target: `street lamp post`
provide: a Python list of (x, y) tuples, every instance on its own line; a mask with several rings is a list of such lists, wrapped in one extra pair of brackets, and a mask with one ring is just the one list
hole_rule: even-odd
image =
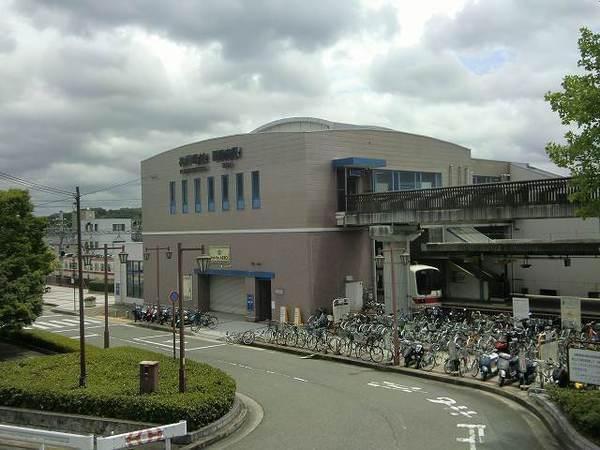
[(153, 251), (155, 253), (156, 261), (156, 302), (160, 312), (160, 277), (159, 279), (160, 264), (159, 251), (164, 250), (166, 251), (167, 259), (171, 259), (172, 253), (169, 246), (163, 247), (156, 246), (151, 248), (144, 248), (144, 258), (147, 262), (149, 260), (151, 255), (149, 251)]
[[(399, 343), (398, 324), (398, 308), (396, 292), (395, 265), (393, 249), (392, 243), (389, 247), (390, 262), (390, 266), (392, 306), (393, 332), (392, 331), (393, 344), (393, 348), (392, 352), (394, 365), (399, 365), (400, 356), (399, 351), (400, 347)], [(385, 262), (385, 258), (382, 254), (375, 256), (376, 264), (379, 268), (383, 268)], [(400, 261), (403, 265), (407, 265), (406, 260), (410, 263), (410, 255), (406, 253), (399, 254)], [(408, 285), (408, 278), (406, 282)]]
[(179, 392), (183, 394), (186, 390), (185, 357), (184, 326), (183, 293), (183, 280), (182, 257), (184, 252), (189, 251), (198, 251), (202, 253), (202, 255), (196, 259), (200, 272), (205, 273), (209, 265), (211, 257), (204, 254), (205, 249), (203, 245), (198, 248), (186, 248), (182, 247), (181, 243), (177, 243), (177, 263), (179, 303), (180, 327), (180, 355), (179, 378)]
[[(120, 264), (127, 264), (128, 255), (125, 251), (125, 246), (110, 247), (104, 243), (103, 248), (104, 274), (104, 344), (104, 348), (109, 348), (110, 342), (109, 325), (108, 314), (109, 310), (108, 305), (108, 250), (122, 250), (118, 255)], [(95, 254), (87, 254), (83, 256), (86, 266), (91, 266), (91, 261)]]

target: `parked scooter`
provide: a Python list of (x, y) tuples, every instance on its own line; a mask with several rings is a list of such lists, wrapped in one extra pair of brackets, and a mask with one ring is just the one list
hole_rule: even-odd
[(519, 357), (518, 369), (520, 386), (528, 385), (535, 381), (537, 369), (537, 362), (530, 360), (523, 355)]
[(499, 386), (503, 386), (505, 383), (514, 381), (519, 378), (519, 359), (516, 355), (514, 357), (507, 353), (502, 352), (498, 354), (499, 357), (497, 365), (498, 371), (498, 382)]
[(479, 370), (478, 371), (481, 376), (481, 380), (485, 381), (489, 378), (496, 375), (498, 372), (498, 365), (499, 357), (498, 353), (494, 352), (484, 353), (480, 355), (477, 362)]

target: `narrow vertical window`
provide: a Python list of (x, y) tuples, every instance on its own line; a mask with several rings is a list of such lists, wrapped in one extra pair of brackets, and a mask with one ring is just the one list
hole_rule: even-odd
[(214, 177), (208, 177), (207, 180), (207, 192), (208, 198), (207, 207), (208, 211), (212, 212), (215, 211), (214, 181)]
[(182, 180), (181, 182), (182, 196), (182, 213), (185, 213), (184, 214), (189, 212), (188, 201), (188, 184), (187, 180)]
[(202, 212), (201, 203), (201, 183), (200, 185), (201, 179), (199, 178), (195, 178), (194, 181), (194, 195), (195, 211), (196, 213), (200, 213)]
[(171, 181), (169, 184), (169, 196), (170, 214), (176, 214), (176, 186), (175, 181)]
[(228, 175), (222, 175), (221, 179), (222, 183), (222, 210), (224, 211), (228, 211), (229, 209), (229, 179)]
[(259, 171), (254, 171), (251, 173), (252, 187), (252, 209), (258, 209), (261, 207), (260, 188), (260, 180)]
[(244, 200), (244, 177), (243, 173), (240, 173), (236, 174), (236, 199), (237, 209), (242, 211), (245, 207)]

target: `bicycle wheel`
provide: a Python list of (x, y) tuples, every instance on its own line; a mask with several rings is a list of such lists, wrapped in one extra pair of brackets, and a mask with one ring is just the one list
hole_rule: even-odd
[(437, 365), (436, 356), (435, 352), (426, 352), (421, 360), (420, 367), (420, 368), (426, 371), (431, 371)]
[(384, 353), (383, 349), (379, 346), (372, 346), (370, 350), (370, 358), (373, 362), (377, 363), (381, 363), (383, 361), (384, 357)]
[(312, 335), (308, 335), (306, 341), (306, 348), (312, 351), (316, 351), (317, 347), (318, 339), (315, 335), (311, 334)]
[(342, 344), (342, 340), (340, 337), (336, 336), (332, 336), (327, 342), (328, 348), (332, 353), (337, 355), (341, 353)]
[(275, 340), (278, 345), (284, 346), (286, 345), (287, 337), (287, 333), (283, 331), (278, 331), (277, 335), (275, 336)]
[(200, 329), (200, 324), (196, 321), (194, 321), (190, 326), (191, 331), (195, 333), (197, 333)]
[(207, 319), (207, 324), (208, 328), (213, 329), (215, 329), (218, 323), (218, 322), (217, 318), (213, 316), (209, 316)]
[(290, 332), (286, 335), (285, 344), (286, 345), (291, 347), (295, 347), (297, 345), (298, 335), (296, 332)]
[(476, 377), (478, 376), (480, 368), (479, 367), (479, 363), (477, 359), (474, 359), (471, 364), (470, 372), (471, 376), (475, 378)]
[(363, 344), (360, 349), (359, 355), (360, 359), (366, 362), (371, 360), (371, 354), (370, 356), (372, 346), (371, 345)]
[(253, 344), (255, 340), (255, 335), (253, 331), (252, 330), (248, 330), (243, 333), (241, 340), (244, 344), (249, 345)]

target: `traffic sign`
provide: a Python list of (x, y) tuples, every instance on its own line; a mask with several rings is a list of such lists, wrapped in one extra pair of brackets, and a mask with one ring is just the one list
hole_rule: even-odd
[(173, 303), (177, 302), (179, 298), (179, 295), (177, 291), (171, 291), (169, 295), (169, 300)]

